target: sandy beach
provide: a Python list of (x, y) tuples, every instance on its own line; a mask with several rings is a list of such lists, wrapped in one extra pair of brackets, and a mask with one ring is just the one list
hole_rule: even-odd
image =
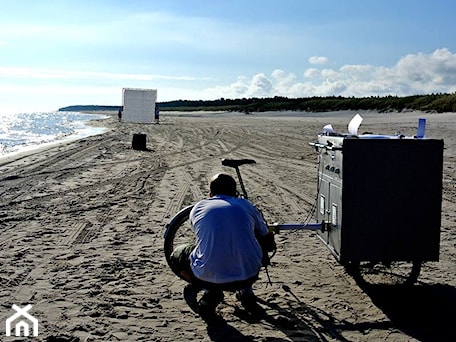
[[(262, 316), (254, 317), (246, 313), (230, 293), (217, 310), (221, 319), (206, 323), (187, 306), (182, 294), (185, 284), (168, 269), (163, 252), (163, 236), (165, 225), (184, 206), (204, 198), (208, 193), (207, 180), (218, 171), (233, 172), (221, 165), (221, 158), (253, 158), (258, 164), (243, 167), (244, 182), (253, 202), (261, 208), (268, 222), (304, 222), (316, 198), (317, 154), (309, 144), (324, 125), (331, 123), (336, 131), (345, 132), (354, 112), (334, 112), (321, 115), (285, 113), (244, 114), (172, 113), (162, 112), (160, 125), (119, 123), (115, 117), (95, 123), (110, 128), (106, 133), (0, 160), (0, 340), (9, 341), (22, 340), (5, 337), (5, 322), (14, 312), (12, 305), (33, 305), (29, 313), (39, 320), (39, 341), (441, 341), (455, 341), (454, 317), (456, 312), (456, 113), (431, 114), (423, 113), (360, 113), (365, 118), (360, 129), (376, 133), (415, 135), (418, 117), (427, 118), (427, 137), (445, 139), (440, 261), (424, 264), (417, 284), (410, 289), (392, 288), (369, 291), (362, 289), (330, 253), (312, 231), (281, 232), (277, 237), (278, 249), (269, 269), (272, 285), (268, 284), (264, 270), (254, 288), (263, 310)], [(133, 133), (146, 133), (148, 151), (132, 150), (131, 144)]]

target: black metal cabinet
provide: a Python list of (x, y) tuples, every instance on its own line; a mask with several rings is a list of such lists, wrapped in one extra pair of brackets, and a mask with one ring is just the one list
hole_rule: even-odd
[(440, 236), (442, 188), (443, 140), (431, 139), (365, 138), (346, 136), (331, 136), (321, 135), (318, 139), (319, 159), (319, 187), (317, 209), (318, 222), (325, 221), (327, 229), (317, 234), (342, 263), (357, 261), (438, 261)]

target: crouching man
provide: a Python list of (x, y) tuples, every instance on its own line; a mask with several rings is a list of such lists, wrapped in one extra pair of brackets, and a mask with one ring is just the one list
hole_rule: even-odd
[(210, 197), (199, 202), (195, 205), (190, 214), (190, 220), (197, 239), (194, 244), (178, 246), (171, 256), (171, 261), (180, 272), (182, 276), (192, 284), (193, 291), (204, 290), (204, 294), (197, 304), (197, 310), (202, 316), (214, 314), (217, 306), (223, 299), (223, 291), (236, 291), (236, 296), (245, 307), (255, 304), (255, 297), (252, 290), (253, 283), (257, 280), (260, 269), (267, 258), (267, 252), (275, 249), (274, 235), (269, 231), (260, 212), (252, 203), (245, 199), (237, 197), (236, 182), (230, 175), (220, 173), (212, 177), (210, 181)]

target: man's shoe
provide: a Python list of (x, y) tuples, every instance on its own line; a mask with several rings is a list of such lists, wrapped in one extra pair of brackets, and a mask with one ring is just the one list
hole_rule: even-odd
[(223, 292), (221, 291), (209, 290), (205, 290), (205, 291), (198, 303), (198, 310), (201, 316), (207, 316), (205, 317), (215, 314), (215, 310), (218, 304), (219, 304), (223, 301), (224, 297)]
[(198, 292), (202, 290), (201, 288), (192, 284), (187, 284), (184, 288), (183, 292), (184, 298), (188, 306), (196, 313), (198, 313), (198, 302), (197, 298)]
[(235, 295), (237, 299), (241, 302), (242, 305), (245, 309), (250, 310), (256, 308), (257, 303), (256, 305), (257, 300), (256, 297), (251, 288), (246, 288), (236, 291)]

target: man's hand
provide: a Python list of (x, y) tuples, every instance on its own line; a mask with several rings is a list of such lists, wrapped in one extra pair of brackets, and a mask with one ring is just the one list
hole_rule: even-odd
[(257, 239), (263, 251), (270, 252), (272, 252), (276, 250), (276, 245), (274, 237), (274, 235), (272, 232), (268, 232), (266, 235), (260, 236), (258, 234)]
[(266, 266), (270, 265), (270, 256), (269, 258), (268, 252), (272, 252), (276, 250), (276, 245), (274, 237), (274, 234), (270, 231), (265, 235), (261, 236), (257, 234), (257, 239), (261, 247), (263, 255), (262, 260), (262, 266)]

